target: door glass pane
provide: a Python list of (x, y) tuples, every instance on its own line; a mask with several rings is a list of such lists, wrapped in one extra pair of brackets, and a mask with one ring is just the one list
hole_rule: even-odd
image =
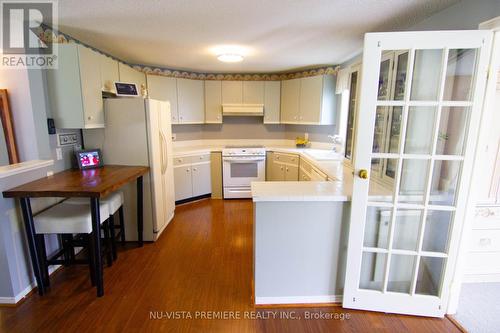
[(372, 151), (376, 153), (384, 152), (385, 134), (388, 112), (389, 107), (379, 106), (376, 110), (376, 114), (374, 130), (374, 135)]
[(408, 117), (404, 152), (408, 154), (431, 154), (433, 134), (434, 128), (436, 109), (435, 107), (410, 107), (408, 113)]
[(402, 210), (397, 210), (395, 222), (393, 239), (393, 243), (392, 247), (395, 249), (407, 250), (416, 251), (418, 246), (418, 238), (422, 216), (422, 210)]
[(428, 295), (439, 296), (440, 290), (440, 285), (442, 277), (445, 260), (444, 258), (432, 257), (421, 257), (417, 279), (416, 288), (416, 293), (419, 294)]
[(416, 50), (415, 54), (412, 83), (411, 94), (411, 100), (416, 100), (437, 101), (439, 92), (442, 61), (442, 55), (443, 51), (440, 49), (429, 49), (427, 50)]
[(406, 81), (407, 74), (408, 58), (408, 52), (404, 52), (406, 53), (399, 54), (396, 59), (397, 63), (394, 88), (394, 95), (393, 100), (403, 100), (405, 95)]
[(441, 155), (463, 155), (463, 148), (465, 139), (467, 123), (468, 123), (469, 108), (461, 107), (442, 107), (439, 126), (438, 140), (436, 148), (436, 154)]
[(363, 243), (364, 247), (382, 248), (386, 249), (388, 247), (388, 243), (389, 225), (390, 225), (392, 208), (376, 207), (368, 206), (367, 208), (365, 229), (364, 232), (364, 241)]
[[(401, 130), (402, 107), (392, 107), (389, 114), (390, 118), (389, 137), (386, 152), (393, 153), (399, 153), (400, 130)], [(394, 175), (391, 176), (394, 177)]]
[(445, 205), (452, 206), (455, 202), (455, 196), (457, 189), (458, 181), (461, 169), (461, 162), (459, 161), (436, 160), (434, 163), (434, 167), (431, 186), (431, 193), (429, 203), (435, 205)]
[(258, 163), (252, 162), (254, 163), (231, 163), (230, 166), (230, 173), (232, 178), (254, 178), (258, 177)]
[(392, 254), (391, 257), (387, 287), (388, 291), (404, 293), (409, 293), (411, 285), (415, 263), (415, 256), (407, 255)]
[(467, 101), (471, 99), (472, 84), (476, 61), (476, 49), (450, 49), (449, 51), (443, 99), (445, 100), (460, 101)]
[(369, 179), (370, 179), (368, 197), (368, 201), (373, 202), (392, 202), (394, 195), (395, 191), (394, 186), (394, 182), (393, 178), (381, 177), (380, 171), (384, 165), (394, 165), (394, 174), (397, 167), (397, 159), (372, 159), (372, 167)]
[(425, 228), (423, 241), (422, 248), (423, 251), (447, 253), (447, 250), (449, 234), (452, 221), (453, 213), (448, 211), (429, 210), (427, 213), (426, 223)]
[(389, 98), (390, 90), (390, 85), (391, 65), (391, 59), (389, 59), (381, 61), (380, 66), (379, 80), (378, 93), (378, 100), (386, 100)]
[(387, 255), (382, 253), (363, 252), (362, 259), (361, 267), (359, 288), (364, 289), (377, 290), (381, 291), (383, 286), (383, 281), (385, 269)]
[(351, 73), (349, 97), (348, 114), (347, 124), (346, 141), (345, 154), (346, 158), (350, 158), (352, 154), (352, 146), (354, 130), (354, 119), (356, 102), (356, 98), (357, 76), (358, 72)]
[(400, 187), (399, 192), (399, 202), (407, 203), (422, 204), (423, 202), (425, 189), (428, 170), (429, 162), (428, 160), (412, 159), (404, 159), (402, 166), (402, 170)]

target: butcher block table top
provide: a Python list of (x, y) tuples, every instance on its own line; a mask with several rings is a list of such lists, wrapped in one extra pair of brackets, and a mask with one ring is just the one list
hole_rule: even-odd
[(106, 165), (100, 168), (83, 170), (74, 169), (64, 171), (22, 185), (3, 192), (4, 198), (27, 197), (89, 197), (102, 198), (115, 191), (124, 185), (144, 175), (149, 171), (149, 167), (145, 166), (132, 166)]

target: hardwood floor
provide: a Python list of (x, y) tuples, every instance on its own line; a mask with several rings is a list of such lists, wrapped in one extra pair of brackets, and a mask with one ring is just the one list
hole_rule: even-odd
[[(147, 244), (142, 248), (136, 248), (132, 243), (119, 251), (118, 259), (112, 267), (104, 269), (105, 297), (95, 298), (95, 289), (91, 287), (86, 266), (75, 266), (61, 269), (51, 277), (51, 288), (45, 296), (41, 297), (34, 293), (17, 307), (0, 307), (0, 332), (101, 332), (146, 331), (187, 332), (442, 332), (460, 332), (448, 319), (432, 319), (361, 311), (345, 310), (339, 306), (323, 307), (254, 309), (251, 298), (252, 258), (252, 202), (248, 200), (212, 200), (208, 199), (176, 207), (176, 216), (157, 242)], [(204, 314), (234, 316), (239, 315), (241, 319), (214, 319), (202, 318), (202, 311), (211, 311)], [(306, 319), (307, 314), (339, 316), (349, 316), (349, 319)], [(168, 318), (172, 310), (178, 319)], [(258, 318), (249, 320), (250, 314)], [(284, 319), (285, 315), (296, 319)]]

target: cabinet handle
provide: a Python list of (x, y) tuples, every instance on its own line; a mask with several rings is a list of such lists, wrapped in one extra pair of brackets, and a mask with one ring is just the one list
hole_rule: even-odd
[(186, 172), (190, 172), (190, 169), (186, 169)]
[(491, 238), (482, 238), (479, 240), (479, 244), (482, 246), (487, 246), (491, 245)]
[(193, 168), (193, 171), (197, 171), (197, 168)]
[(290, 169), (286, 168), (286, 172), (290, 171), (288, 170)]
[(276, 156), (276, 159), (279, 160), (279, 156)]

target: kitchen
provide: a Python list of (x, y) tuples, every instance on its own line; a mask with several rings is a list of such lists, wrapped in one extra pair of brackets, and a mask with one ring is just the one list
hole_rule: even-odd
[[(287, 307), (353, 314), (362, 322), (367, 319), (357, 309), (404, 314), (441, 318), (458, 310), (461, 284), (496, 282), (497, 226), (494, 218), (498, 201), (498, 162), (495, 157), (498, 139), (493, 126), (496, 115), (482, 108), (483, 92), (495, 92), (483, 68), (494, 68), (487, 51), (496, 49), (495, 24), (478, 31), (478, 25), (495, 17), (495, 2), (484, 0), (484, 13), (475, 15), (466, 0), (420, 7), (416, 25), (377, 29), (372, 25), (361, 32), (404, 30), (408, 32), (370, 33), (356, 40), (358, 47), (329, 47), (322, 60), (309, 58), (307, 48), (295, 49), (297, 57), (268, 48), (281, 58), (264, 55), (265, 46), (260, 49), (223, 40), (227, 45), (201, 38), (192, 57), (159, 43), (150, 38), (138, 41), (144, 48), (124, 49), (126, 37), (100, 42), (98, 34), (71, 27), (67, 10), (79, 5), (58, 4), (63, 13), (59, 29), (40, 26), (35, 34), (57, 51), (58, 68), (3, 74), (1, 83), (8, 89), (20, 163), (1, 168), (5, 235), (11, 235), (15, 242), (4, 241), (6, 278), (0, 301), (28, 309), (62, 292), (71, 281), (81, 285), (71, 290), (100, 305), (115, 302), (130, 310), (124, 299), (139, 298), (135, 317), (149, 310), (180, 310), (169, 303), (191, 289), (185, 307), (191, 311), (220, 309), (221, 301), (229, 310), (258, 311), (271, 307), (286, 313)], [(86, 214), (89, 236), (69, 238), (51, 221), (61, 218), (59, 209), (72, 216), (74, 206)], [(448, 15), (452, 23), (460, 13), (473, 17), (474, 24), (439, 26), (441, 15)], [(77, 191), (50, 181), (68, 182), (70, 177), (83, 177)], [(4, 327), (21, 330), (15, 311), (6, 310), (11, 319)], [(453, 321), (447, 317), (438, 322), (436, 330), (455, 329)], [(21, 101), (34, 112), (19, 122)], [(24, 83), (29, 95), (23, 101), (15, 87)], [(97, 158), (99, 168), (84, 170), (89, 158)], [(253, 326), (252, 320), (232, 323), (232, 329)], [(136, 317), (140, 329), (159, 327)], [(462, 30), (467, 32), (434, 32), (435, 42), (425, 30)], [(75, 153), (85, 159), (79, 170), (74, 161)], [(166, 7), (157, 4), (144, 7), (164, 12)], [(169, 322), (180, 330), (193, 324)], [(485, 210), (484, 221), (469, 223)], [(140, 295), (141, 290), (154, 299), (151, 304)], [(218, 330), (224, 328), (217, 322), (206, 326)], [(54, 309), (63, 307), (65, 302), (54, 301)], [(49, 259), (54, 253), (63, 255), (63, 259)], [(478, 158), (486, 162), (480, 167), (473, 163)], [(60, 329), (64, 321), (50, 323)], [(198, 294), (205, 300), (195, 306)], [(80, 260), (89, 265), (75, 265)]]

